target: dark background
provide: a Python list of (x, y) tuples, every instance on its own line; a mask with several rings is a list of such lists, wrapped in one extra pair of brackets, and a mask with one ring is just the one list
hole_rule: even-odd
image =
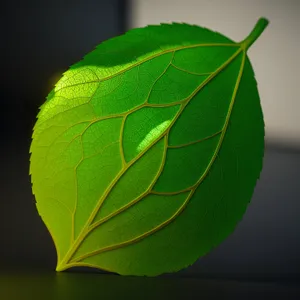
[[(130, 2), (113, 0), (105, 1), (58, 1), (6, 1), (1, 2), (0, 18), (1, 44), (1, 135), (0, 160), (1, 164), (0, 199), (0, 274), (0, 297), (3, 291), (12, 297), (2, 299), (19, 299), (17, 295), (12, 296), (11, 291), (17, 286), (28, 289), (38, 279), (45, 291), (54, 285), (58, 294), (60, 285), (74, 292), (74, 286), (87, 281), (91, 284), (95, 279), (87, 279), (80, 274), (68, 273), (55, 275), (56, 253), (52, 240), (36, 210), (32, 193), (29, 172), (29, 149), (32, 131), (38, 110), (55, 83), (69, 66), (78, 61), (98, 44), (111, 37), (124, 33), (129, 28), (130, 12)], [(162, 295), (166, 286), (174, 291), (181, 285), (187, 289), (196, 289), (222, 291), (223, 295), (227, 291), (251, 291), (253, 285), (237, 286), (226, 280), (234, 280), (250, 282), (278, 282), (283, 283), (298, 282), (300, 275), (300, 243), (299, 239), (300, 227), (300, 149), (294, 146), (278, 144), (275, 140), (267, 142), (263, 170), (251, 203), (243, 219), (234, 232), (222, 244), (189, 268), (172, 275), (173, 281), (166, 281), (165, 276), (154, 279), (121, 279), (111, 274), (106, 274), (110, 279), (102, 277), (102, 288), (113, 286), (141, 286)], [(218, 284), (204, 281), (210, 279), (222, 281)], [(255, 289), (267, 291), (263, 287), (254, 285)], [(192, 278), (188, 283), (182, 278)], [(201, 283), (192, 280), (202, 279)], [(92, 288), (89, 284), (83, 288)], [(85, 272), (92, 270), (79, 269)], [(85, 273), (84, 276), (93, 276)]]
[(29, 172), (29, 151), (32, 131), (39, 108), (63, 72), (89, 52), (97, 45), (105, 40), (122, 33), (126, 30), (126, 16), (127, 2), (115, 0), (103, 1), (54, 0), (48, 1), (5, 1), (1, 5), (0, 27), (2, 36), (1, 41), (1, 123), (1, 165), (2, 169), (0, 187), (1, 192), (0, 209), (1, 238), (0, 257), (0, 265), (34, 266), (54, 269), (56, 259), (56, 255), (53, 243), (36, 210), (32, 193)]

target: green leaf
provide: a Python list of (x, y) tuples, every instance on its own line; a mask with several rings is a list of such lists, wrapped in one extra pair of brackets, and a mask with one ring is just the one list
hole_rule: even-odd
[(264, 122), (254, 73), (246, 53), (250, 45), (257, 39), (269, 22), (265, 19), (260, 19), (251, 33), (244, 41), (236, 43), (220, 34), (198, 26), (181, 23), (164, 24), (131, 30), (124, 35), (106, 41), (65, 72), (40, 109), (34, 129), (31, 147), (30, 171), (37, 209), (53, 239), (57, 250), (57, 272), (75, 266), (88, 266), (111, 271), (124, 275), (145, 275), (152, 276), (185, 268), (219, 244), (232, 232), (244, 214), (261, 171), (264, 151)]

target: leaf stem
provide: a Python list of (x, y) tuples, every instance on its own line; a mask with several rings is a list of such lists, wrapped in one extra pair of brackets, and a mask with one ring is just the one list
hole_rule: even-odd
[(257, 22), (255, 26), (248, 36), (242, 41), (239, 44), (242, 46), (240, 47), (244, 48), (246, 52), (248, 49), (256, 40), (261, 34), (267, 26), (269, 22), (266, 18), (260, 18)]

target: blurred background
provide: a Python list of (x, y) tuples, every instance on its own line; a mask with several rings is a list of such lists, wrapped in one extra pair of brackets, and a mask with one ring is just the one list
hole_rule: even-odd
[(243, 219), (234, 232), (219, 246), (192, 266), (174, 275), (222, 278), (271, 279), (300, 279), (300, 104), (298, 91), (300, 82), (299, 77), (300, 61), (299, 56), (300, 0), (272, 0), (197, 0), (158, 0), (60, 1), (14, 1), (2, 0), (0, 13), (1, 47), (1, 135), (0, 228), (1, 232), (0, 247), (0, 268), (28, 267), (55, 270), (56, 252), (50, 236), (36, 211), (29, 176), (29, 150), (32, 131), (39, 108), (56, 82), (67, 68), (78, 61), (102, 41), (125, 32), (130, 28), (175, 21), (197, 24), (219, 32), (236, 41), (242, 40), (252, 29), (259, 17), (263, 16), (270, 20), (269, 26), (248, 52), (257, 78), (266, 125), (266, 150), (263, 170), (251, 203)]

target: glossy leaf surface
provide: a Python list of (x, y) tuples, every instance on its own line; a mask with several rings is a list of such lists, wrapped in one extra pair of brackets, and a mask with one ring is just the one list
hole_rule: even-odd
[(180, 23), (164, 24), (135, 29), (103, 43), (64, 73), (41, 107), (34, 130), (31, 148), (30, 171), (37, 209), (53, 238), (57, 251), (58, 258), (56, 271), (61, 271), (73, 266), (90, 266), (126, 275), (145, 275), (152, 276), (167, 272), (174, 272), (190, 265), (224, 240), (233, 230), (242, 217), (252, 196), (256, 182), (261, 171), (264, 148), (264, 123), (255, 77), (246, 51), (267, 25), (266, 19), (260, 19), (251, 34), (242, 42), (236, 43), (220, 34), (198, 26)]

